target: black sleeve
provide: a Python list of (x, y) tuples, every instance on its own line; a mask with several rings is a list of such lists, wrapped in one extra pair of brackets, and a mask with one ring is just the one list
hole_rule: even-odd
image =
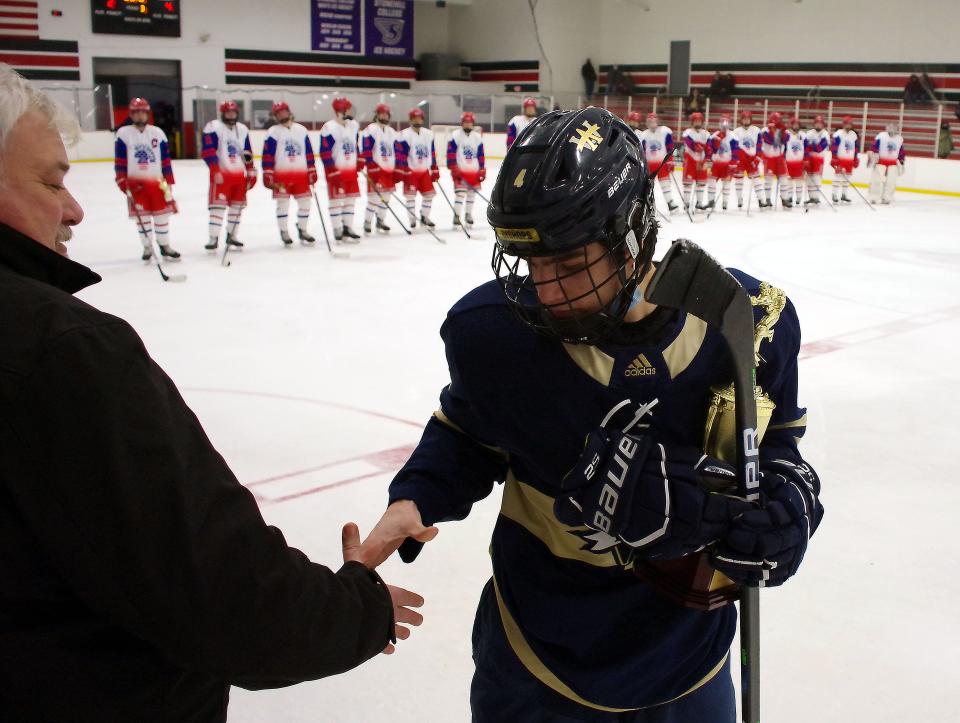
[[(251, 494), (239, 483), (169, 379), (148, 355), (136, 333), (123, 322), (70, 331), (49, 345), (12, 407), (8, 423), (19, 448), (2, 450), (5, 463), (12, 465), (10, 492), (16, 506), (50, 559), (85, 605), (159, 650), (171, 663), (247, 688), (277, 687), (347, 671), (380, 652), (387, 643), (393, 628), (392, 603), (383, 582), (359, 563), (347, 563), (337, 572), (312, 562), (301, 552), (288, 546), (279, 530), (266, 525)], [(340, 536), (337, 528), (322, 533)]]

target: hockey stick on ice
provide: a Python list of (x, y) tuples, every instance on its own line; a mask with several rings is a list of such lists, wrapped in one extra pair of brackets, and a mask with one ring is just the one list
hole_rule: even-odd
[[(738, 494), (750, 502), (759, 502), (759, 461), (755, 391), (754, 317), (752, 303), (746, 290), (714, 259), (701, 248), (686, 239), (674, 242), (660, 263), (645, 293), (645, 298), (658, 306), (685, 310), (718, 330), (724, 339), (733, 363), (737, 441)], [(760, 723), (759, 682), (759, 587), (742, 587), (740, 593), (742, 722)]]
[(137, 221), (139, 231), (145, 240), (147, 240), (157, 268), (164, 282), (184, 282), (187, 278), (185, 274), (172, 274), (168, 275), (164, 270), (160, 261), (160, 256), (159, 249), (152, 238), (150, 238), (146, 230), (141, 214), (131, 191), (128, 188), (126, 192), (131, 207), (134, 211)]
[[(374, 185), (374, 190), (400, 225), (408, 235), (412, 235), (412, 231), (404, 225), (398, 214), (393, 210), (385, 200), (379, 190), (378, 191)], [(446, 245), (446, 241), (438, 236), (430, 227), (424, 224), (424, 227), (430, 235), (431, 235), (440, 243)], [(391, 192), (391, 198), (396, 199), (401, 206), (406, 206), (397, 196), (395, 192)], [(369, 175), (367, 176), (368, 185), (370, 183)], [(365, 175), (367, 175), (365, 169), (364, 171)]]
[(323, 233), (329, 254), (334, 258), (339, 259), (345, 259), (351, 257), (348, 251), (334, 251), (331, 245), (329, 236), (323, 216), (323, 210), (319, 200), (315, 186), (311, 186), (312, 195), (317, 208), (318, 215), (320, 220)]
[(469, 232), (466, 228), (465, 222), (459, 218), (454, 206), (438, 181), (435, 184), (438, 189), (451, 209), (453, 213), (455, 221), (460, 228), (464, 233), (468, 239), (472, 238)]
[(696, 223), (687, 203), (682, 189), (673, 172), (671, 172), (670, 176), (680, 196), (681, 203), (691, 223)]
[(463, 183), (469, 188), (475, 192), (477, 196), (481, 198), (485, 202), (489, 205), (490, 204), (490, 200), (480, 192), (479, 188), (475, 186), (464, 180)]
[(847, 175), (847, 174), (842, 172), (841, 174), (844, 178), (849, 186), (874, 213), (878, 212), (874, 205), (870, 203), (856, 187)]
[(813, 186), (810, 178), (808, 173), (804, 171), (804, 176), (807, 186), (808, 190), (813, 187), (835, 214), (837, 210), (833, 203), (832, 204), (823, 192), (820, 184)]

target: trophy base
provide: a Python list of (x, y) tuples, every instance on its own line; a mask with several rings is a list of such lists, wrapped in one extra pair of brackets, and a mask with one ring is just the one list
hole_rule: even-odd
[(652, 587), (660, 594), (687, 608), (703, 611), (716, 610), (735, 601), (739, 595), (740, 587), (709, 565), (706, 553), (701, 552), (670, 560), (635, 560), (634, 565), (634, 572), (636, 576)]

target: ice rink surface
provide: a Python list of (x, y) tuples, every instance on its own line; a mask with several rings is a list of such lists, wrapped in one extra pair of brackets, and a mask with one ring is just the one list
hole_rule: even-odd
[[(893, 206), (871, 211), (853, 194), (854, 204), (837, 211), (715, 212), (709, 222), (692, 224), (681, 214), (662, 228), (658, 257), (675, 237), (691, 238), (724, 262), (784, 288), (797, 306), (803, 328), (800, 402), (809, 410), (809, 430), (802, 448), (823, 479), (824, 520), (796, 579), (761, 594), (763, 720), (779, 723), (957, 721), (960, 717), (960, 632), (957, 521), (960, 517), (960, 486), (956, 481), (960, 399), (960, 199), (901, 193)], [(387, 484), (418, 438), (448, 377), (438, 330), (448, 307), (469, 289), (491, 278), (492, 235), (478, 201), (473, 241), (451, 228), (452, 213), (438, 194), (433, 207), (443, 246), (418, 228), (412, 238), (395, 231), (366, 238), (342, 261), (327, 254), (316, 215), (310, 220), (318, 248), (281, 248), (268, 190), (255, 186), (238, 236), (248, 245), (227, 268), (202, 248), (207, 236), (206, 171), (201, 161), (175, 162), (180, 213), (171, 223), (171, 240), (184, 259), (167, 269), (189, 275), (186, 284), (163, 284), (155, 268), (140, 261), (140, 246), (108, 163), (76, 164), (66, 180), (87, 213), (70, 246), (71, 256), (102, 274), (104, 281), (79, 296), (129, 321), (173, 379), (240, 480), (256, 494), (265, 518), (316, 561), (340, 567), (340, 525), (352, 519), (367, 533), (384, 509)], [(392, 559), (379, 570), (387, 580), (425, 595), (425, 623), (392, 657), (380, 656), (354, 672), (278, 691), (232, 691), (230, 723), (468, 721), (473, 608), (491, 569), (486, 549), (499, 506), (499, 488), (463, 522), (446, 524), (413, 566)], [(483, 187), (492, 189), (496, 167)]]

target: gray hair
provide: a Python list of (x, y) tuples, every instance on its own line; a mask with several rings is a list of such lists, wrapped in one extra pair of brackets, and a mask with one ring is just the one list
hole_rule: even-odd
[(13, 128), (23, 115), (33, 110), (46, 118), (50, 128), (59, 132), (67, 145), (73, 145), (79, 140), (81, 131), (78, 121), (61, 105), (43, 92), (38, 90), (6, 63), (0, 63), (0, 156)]

